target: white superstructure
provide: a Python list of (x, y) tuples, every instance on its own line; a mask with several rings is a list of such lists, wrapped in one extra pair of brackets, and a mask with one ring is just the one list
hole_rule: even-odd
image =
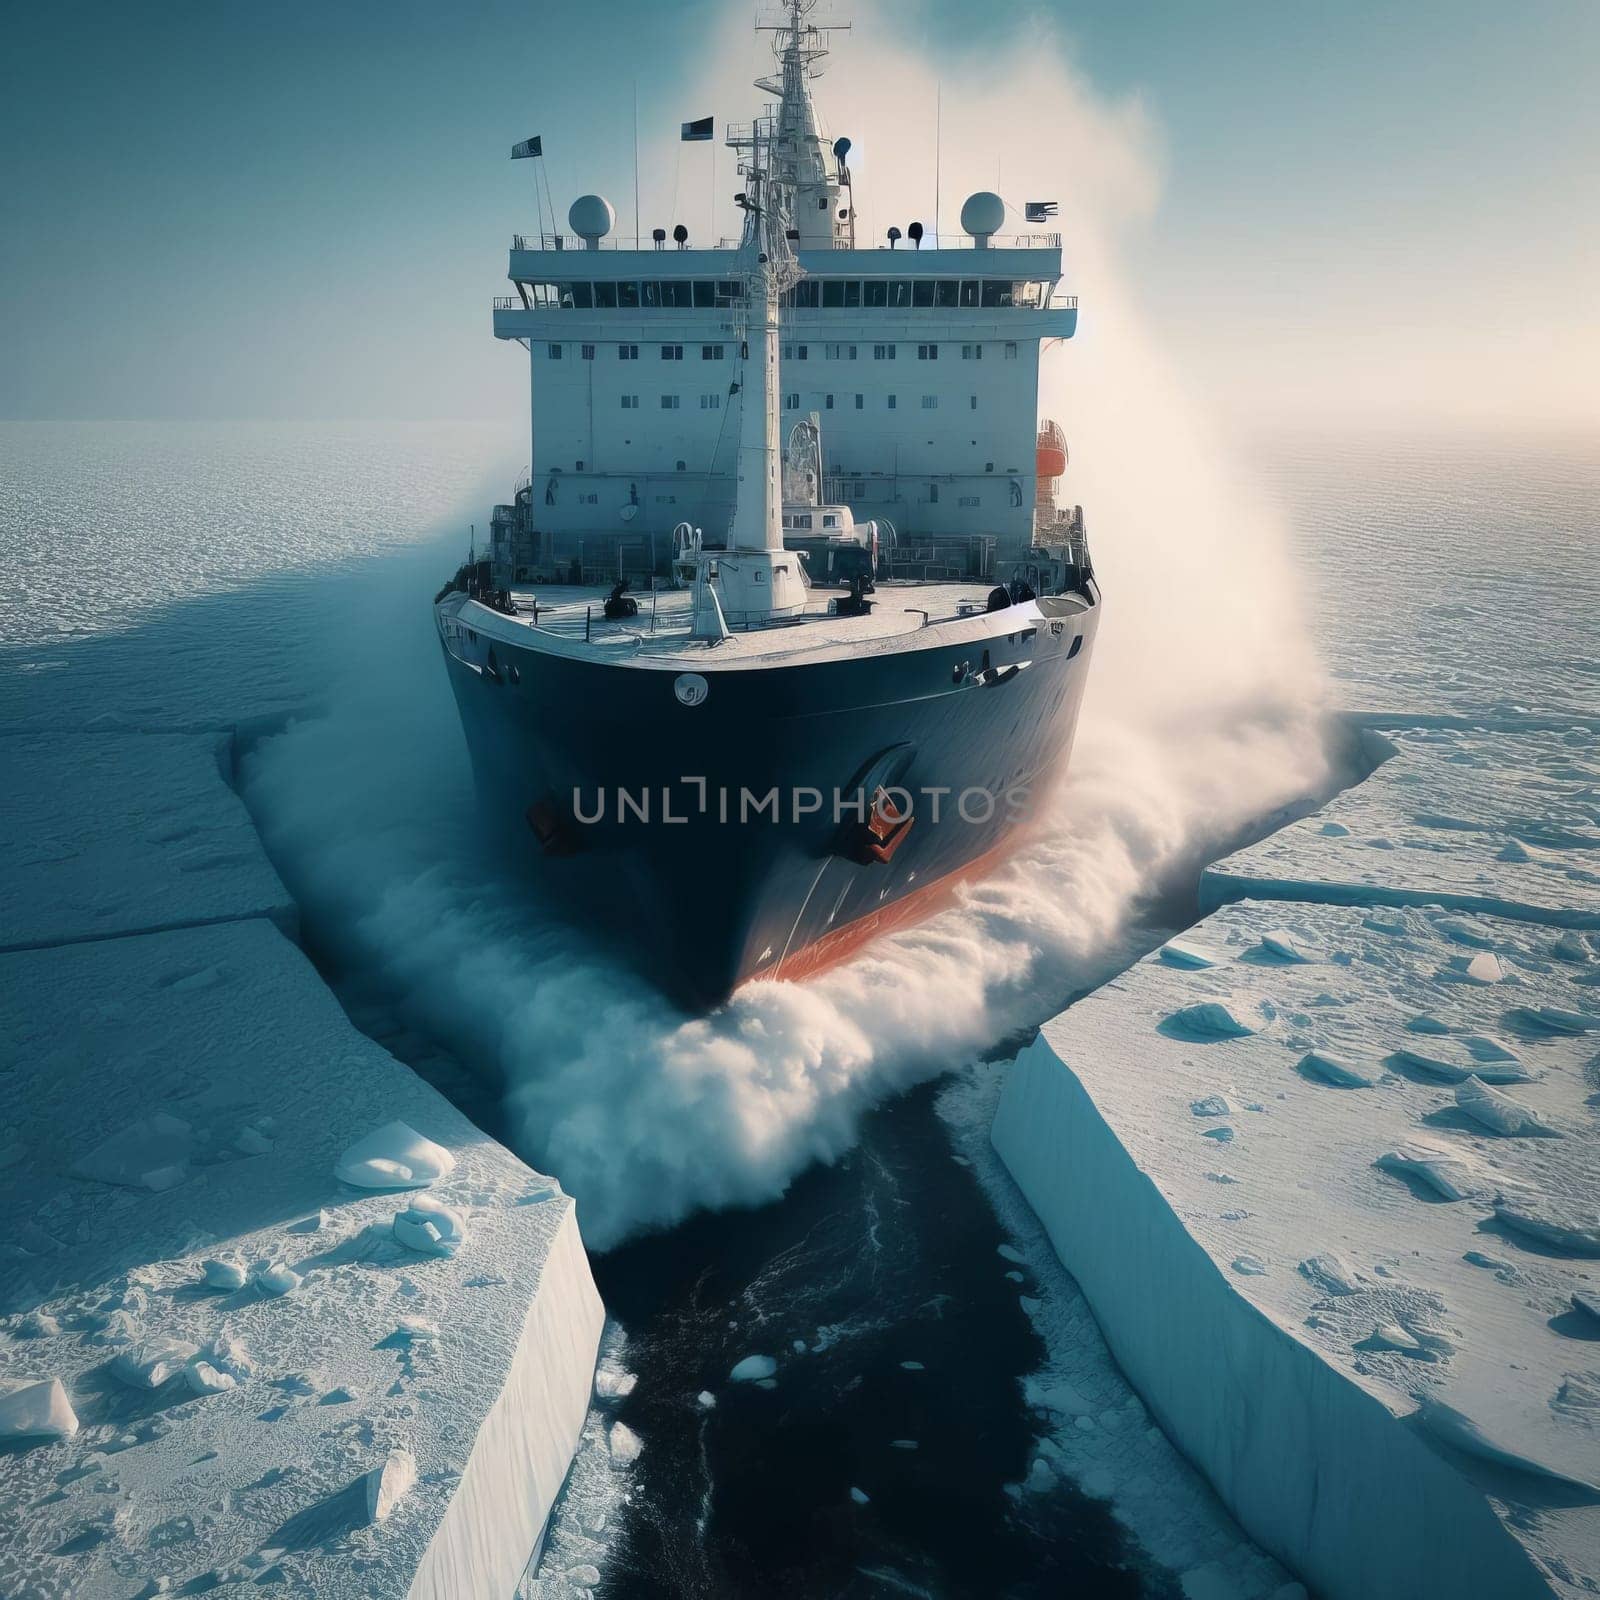
[[(757, 84), (778, 99), (756, 123), (727, 130), (749, 190), (765, 184), (782, 206), (801, 276), (780, 291), (778, 413), (782, 430), (816, 412), (825, 454), (817, 504), (850, 506), (857, 521), (892, 525), (897, 552), (920, 552), (938, 569), (981, 572), (1022, 559), (1036, 532), (1038, 367), (1041, 342), (1075, 332), (1076, 302), (1055, 295), (1062, 262), (1058, 236), (999, 237), (1006, 209), (998, 196), (975, 194), (962, 209), (963, 236), (931, 239), (910, 219), (878, 248), (858, 246), (847, 163), (848, 141), (824, 139), (808, 86), (825, 46), (803, 0), (790, 0), (787, 21), (775, 33), (779, 72)], [(569, 214), (576, 234), (516, 239), (508, 268), (516, 294), (495, 303), (495, 336), (524, 343), (531, 356), (532, 473), (518, 505), (496, 511), (495, 558), (511, 581), (545, 581), (667, 571), (677, 524), (701, 529), (708, 550), (749, 542), (733, 530), (745, 403), (760, 399), (762, 307), (750, 303), (752, 277), (735, 240), (705, 246), (660, 227), (648, 241), (615, 238), (613, 208), (598, 196), (580, 197)]]

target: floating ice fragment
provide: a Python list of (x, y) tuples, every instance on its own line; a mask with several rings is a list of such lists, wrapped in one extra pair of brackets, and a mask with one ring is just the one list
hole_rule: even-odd
[(900, 1367), (904, 1370), (909, 1371), (925, 1371), (924, 1364), (918, 1361), (910, 1360), (906, 1360), (899, 1363)]
[(1483, 1195), (1484, 1187), (1477, 1177), (1476, 1170), (1462, 1155), (1419, 1141), (1406, 1144), (1380, 1156), (1374, 1164), (1381, 1169), (1399, 1175), (1413, 1177), (1423, 1182), (1447, 1201), (1457, 1201)]
[(620, 1369), (603, 1367), (596, 1371), (594, 1386), (597, 1397), (606, 1400), (622, 1399), (631, 1394), (637, 1385), (637, 1375)]
[(251, 1278), (258, 1290), (265, 1295), (277, 1297), (289, 1294), (302, 1282), (301, 1277), (284, 1263), (275, 1261), (262, 1261), (255, 1264), (251, 1272)]
[(611, 1426), (608, 1436), (608, 1447), (610, 1455), (614, 1460), (626, 1464), (637, 1460), (642, 1452), (643, 1444), (637, 1435), (619, 1420)]
[(0, 1396), (0, 1440), (67, 1439), (78, 1431), (78, 1419), (59, 1378), (52, 1378), (24, 1385)]
[(858, 1487), (852, 1486), (849, 1491), (850, 1498), (855, 1504), (863, 1506), (870, 1503), (870, 1498), (867, 1493)]
[(409, 1449), (399, 1448), (392, 1451), (382, 1465), (369, 1471), (364, 1478), (366, 1519), (369, 1524), (384, 1521), (417, 1481), (417, 1464)]
[(697, 1396), (697, 1402), (700, 1407), (707, 1410), (712, 1409), (716, 1406), (716, 1397), (711, 1391), (701, 1390)]
[(335, 1175), (342, 1181), (360, 1188), (384, 1190), (425, 1187), (453, 1170), (456, 1158), (448, 1151), (398, 1119), (382, 1126), (350, 1146), (336, 1164)]
[(581, 1564), (567, 1570), (564, 1576), (569, 1583), (584, 1588), (592, 1588), (600, 1583), (601, 1577), (599, 1569), (591, 1564)]
[(1071, 1384), (1063, 1380), (1046, 1388), (1039, 1386), (1036, 1380), (1029, 1378), (1025, 1384), (1025, 1400), (1032, 1407), (1074, 1417), (1086, 1415), (1091, 1409), (1090, 1405)]
[(1458, 1086), (1455, 1093), (1456, 1104), (1471, 1118), (1494, 1133), (1504, 1136), (1535, 1134), (1552, 1134), (1556, 1132), (1538, 1113), (1513, 1098), (1474, 1078)]
[(731, 1370), (729, 1376), (732, 1382), (752, 1382), (772, 1377), (776, 1370), (777, 1363), (774, 1357), (756, 1354), (748, 1356), (740, 1360)]
[(1348, 1088), (1371, 1087), (1375, 1080), (1346, 1062), (1323, 1050), (1312, 1050), (1303, 1056), (1297, 1066), (1302, 1074), (1319, 1079), (1335, 1086)]
[(157, 1389), (178, 1374), (198, 1352), (197, 1346), (186, 1341), (168, 1338), (152, 1338), (121, 1351), (113, 1361), (111, 1370), (118, 1379), (131, 1387)]
[(1170, 965), (1186, 968), (1196, 969), (1214, 966), (1221, 958), (1205, 946), (1185, 937), (1177, 937), (1167, 941), (1160, 949), (1160, 959)]
[(1487, 985), (1503, 981), (1507, 975), (1506, 969), (1498, 956), (1490, 952), (1483, 952), (1471, 958), (1464, 963), (1462, 969), (1466, 977), (1472, 982)]
[(244, 1268), (236, 1261), (218, 1258), (205, 1260), (202, 1267), (203, 1282), (206, 1287), (220, 1291), (230, 1291), (242, 1288), (247, 1280)]
[(1214, 1093), (1191, 1102), (1190, 1110), (1195, 1117), (1228, 1116), (1230, 1109), (1228, 1102), (1222, 1095)]
[(912, 1439), (896, 1439), (891, 1442), (891, 1447), (899, 1450), (914, 1451), (919, 1448), (919, 1442)]
[(1494, 1213), (1502, 1223), (1538, 1241), (1581, 1256), (1600, 1256), (1600, 1212), (1593, 1204), (1585, 1205), (1578, 1201), (1563, 1201), (1531, 1193), (1519, 1193), (1513, 1196), (1498, 1196), (1494, 1202)]
[(997, 1253), (1003, 1259), (1017, 1265), (1025, 1265), (1027, 1258), (1018, 1250), (1010, 1244), (1003, 1243), (997, 1247)]
[(91, 1180), (161, 1192), (185, 1180), (195, 1141), (190, 1123), (160, 1112), (150, 1118), (134, 1123), (105, 1141), (71, 1168), (73, 1175)]
[(459, 1214), (430, 1196), (418, 1196), (406, 1209), (396, 1214), (392, 1225), (394, 1236), (401, 1244), (420, 1253), (448, 1257), (456, 1253), (465, 1238), (464, 1224)]

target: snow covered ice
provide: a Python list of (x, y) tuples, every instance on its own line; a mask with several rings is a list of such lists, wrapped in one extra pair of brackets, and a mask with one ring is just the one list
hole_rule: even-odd
[[(1599, 1034), (1539, 1027), (1542, 1014), (1587, 1016), (1600, 966), (1600, 938), (1584, 935), (1581, 961), (1549, 925), (1438, 908), (1292, 907), (1321, 954), (1309, 961), (1264, 963), (1254, 955), (1285, 905), (1228, 904), (1196, 930), (1222, 960), (1202, 970), (1151, 956), (1053, 1021), (1011, 1068), (993, 1128), (994, 1143), (1085, 1291), (1118, 1359), (1163, 1425), (1259, 1541), (1328, 1596), (1582, 1593), (1600, 1578), (1600, 1496), (1586, 1491), (1600, 1467), (1594, 1412), (1560, 1400), (1600, 1383), (1600, 1349), (1572, 1306), (1600, 1285), (1600, 1126), (1591, 1078)], [(1525, 1064), (1527, 1080), (1499, 1090), (1468, 1074), (1453, 1082), (1413, 1063), (1408, 1020), (1428, 1016), (1432, 1050)], [(1252, 1008), (1253, 1032), (1166, 1029), (1165, 1019), (1211, 1005)], [(1492, 951), (1505, 974), (1492, 986), (1464, 980), (1457, 956)], [(1195, 1105), (1226, 1102), (1232, 1139), (1215, 1145)], [(1360, 1061), (1364, 1082), (1328, 1073), (1325, 1063)]]
[[(123, 1600), (147, 1584), (194, 1588), (280, 1582), (325, 1596), (510, 1594), (537, 1543), (584, 1424), (602, 1315), (567, 1197), (523, 1204), (537, 1177), (351, 1024), (304, 957), (269, 920), (257, 919), (0, 955), (0, 1037), (8, 1043), (2, 1082), (21, 1153), (0, 1174), (11, 1238), (0, 1304), (0, 1436), (0, 1593), (55, 1593)], [(399, 1120), (440, 1161), (428, 1192), (399, 1194), (342, 1185), (334, 1168), (353, 1144)], [(398, 1237), (397, 1213), (420, 1217), (431, 1231), (425, 1252)]]
[[(1367, 780), (1341, 793), (1319, 811), (1205, 869), (1200, 890), (1203, 909), (1246, 897), (1361, 904), (1434, 904), (1531, 919), (1557, 927), (1600, 929), (1600, 741), (1593, 726), (1578, 724), (1566, 729), (1512, 732), (1486, 729), (1418, 728), (1367, 734), (1371, 755), (1381, 763)], [(1462, 971), (1483, 981), (1493, 981), (1493, 952), (1472, 971), (1479, 952), (1463, 949)]]

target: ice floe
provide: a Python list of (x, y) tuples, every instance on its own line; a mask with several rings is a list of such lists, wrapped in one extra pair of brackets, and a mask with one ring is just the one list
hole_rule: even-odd
[[(0, 1197), (13, 1237), (28, 1240), (0, 1273), (0, 1433), (17, 1445), (0, 1451), (0, 1591), (127, 1599), (134, 1594), (280, 1586), (339, 1600), (385, 1595), (512, 1594), (537, 1543), (585, 1425), (602, 1317), (569, 1199), (519, 1205), (537, 1178), (407, 1069), (353, 1028), (305, 958), (269, 920), (257, 919), (0, 955), (0, 1034), (28, 1058), (30, 1071), (6, 1076), (6, 1118), (20, 1151), (0, 1168)], [(334, 1176), (343, 1154), (396, 1121), (430, 1136), (387, 1137), (375, 1155), (427, 1173), (432, 1190), (401, 1197), (456, 1253), (419, 1253), (394, 1237), (395, 1187), (354, 1188)], [(165, 1166), (180, 1181), (149, 1183)]]
[[(1194, 937), (1227, 957), (1212, 968), (1179, 967), (1156, 954), (1071, 1007), (1010, 1067), (992, 1131), (995, 1145), (1088, 1297), (1117, 1358), (1168, 1429), (1254, 1535), (1284, 1554), (1317, 1591), (1332, 1596), (1543, 1595), (1556, 1572), (1600, 1582), (1600, 1503), (1570, 1498), (1595, 1475), (1594, 1419), (1583, 1405), (1594, 1335), (1573, 1297), (1600, 1294), (1589, 1263), (1600, 1254), (1600, 1105), (1591, 1102), (1593, 1041), (1560, 1020), (1577, 1012), (1587, 964), (1553, 959), (1549, 929), (1529, 920), (1402, 904), (1381, 912), (1314, 901), (1295, 906), (1295, 925), (1320, 954), (1315, 963), (1260, 960), (1261, 938), (1284, 924), (1282, 904), (1231, 903), (1200, 924)], [(1455, 1412), (1492, 1443), (1495, 1461), (1539, 1464), (1496, 1481), (1492, 1494), (1442, 1446), (1469, 1449), (1467, 1432), (1421, 1424)], [(1227, 1084), (1227, 1172), (1195, 1131), (1217, 1083)], [(1169, 1025), (1214, 1005), (1269, 1025), (1224, 1036)], [(1378, 1063), (1358, 1093), (1332, 1093), (1327, 1064)], [(1493, 983), (1463, 981), (1462, 952), (1492, 951), (1503, 976)], [(1450, 1526), (1446, 1545), (1417, 1534)], [(1537, 1484), (1567, 1483), (1555, 1500)]]

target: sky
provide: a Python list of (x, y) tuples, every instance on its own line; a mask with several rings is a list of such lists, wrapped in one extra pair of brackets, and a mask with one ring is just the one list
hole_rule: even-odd
[[(694, 237), (734, 230), (730, 204), (711, 216), (712, 151), (676, 140), (684, 118), (746, 119), (759, 108), (751, 6), (718, 0), (533, 5), (200, 0), (52, 7), (0, 2), (0, 418), (492, 417), (526, 409), (524, 358), (488, 332), (511, 233), (537, 229), (530, 162), (509, 161), (511, 143), (539, 132), (558, 209), (589, 188), (610, 194), (631, 234), (635, 94), (645, 229), (683, 219)], [(1195, 394), (1239, 417), (1581, 427), (1600, 423), (1600, 7), (1591, 0), (1416, 0), (1317, 6), (1297, 0), (1048, 0), (975, 14), (970, 0), (824, 0), (824, 15), (853, 20), (816, 92), (830, 131), (856, 139), (864, 223), (933, 215), (934, 106), (942, 107), (940, 208), (948, 226), (971, 182), (997, 183), (1007, 199), (1061, 198), (1067, 283), (1074, 288), (1076, 226), (1096, 232), (1144, 326)], [(1088, 120), (1052, 121), (1056, 86)], [(731, 156), (719, 151), (716, 192), (731, 194)], [(1012, 194), (1012, 182), (1055, 183), (1059, 195)]]

